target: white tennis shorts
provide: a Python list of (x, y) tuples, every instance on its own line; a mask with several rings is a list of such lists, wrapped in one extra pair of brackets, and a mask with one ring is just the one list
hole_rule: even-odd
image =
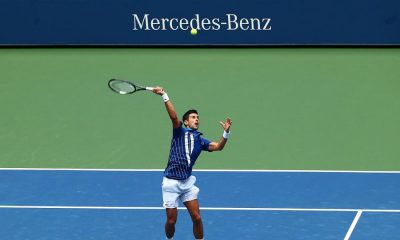
[(197, 199), (198, 198), (199, 188), (194, 185), (196, 181), (196, 177), (191, 175), (188, 179), (184, 180), (179, 180), (171, 179), (164, 177), (162, 182), (163, 204), (164, 208), (178, 208), (179, 204), (178, 200), (185, 202)]

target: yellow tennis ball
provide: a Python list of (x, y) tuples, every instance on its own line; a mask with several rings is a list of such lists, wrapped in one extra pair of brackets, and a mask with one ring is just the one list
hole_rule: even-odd
[(197, 33), (197, 29), (193, 29), (195, 28), (191, 29), (190, 33), (192, 34), (190, 35), (196, 35)]

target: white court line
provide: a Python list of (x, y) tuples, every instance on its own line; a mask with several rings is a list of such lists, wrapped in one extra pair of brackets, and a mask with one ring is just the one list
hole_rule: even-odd
[[(262, 170), (254, 170), (250, 169), (246, 170), (236, 169), (194, 169), (193, 172), (287, 172), (292, 173), (290, 172), (297, 173), (381, 173), (400, 174), (400, 171), (376, 171), (346, 170), (266, 170), (268, 169)], [(165, 169), (98, 169), (92, 168), (94, 169), (78, 168), (0, 168), (0, 171), (77, 171), (100, 172), (163, 172)]]
[[(396, 213), (400, 213), (400, 210), (392, 209), (335, 209), (301, 208), (252, 208), (214, 207), (201, 207), (200, 210), (213, 211), (299, 211), (322, 212), (367, 212)], [(0, 209), (4, 209), (8, 208), (11, 209), (84, 209), (91, 210), (89, 209), (102, 210), (163, 210), (163, 207), (150, 207), (128, 206), (67, 206), (62, 206), (28, 205), (0, 205)], [(184, 207), (180, 207), (177, 209), (187, 209)]]
[(359, 219), (360, 218), (363, 211), (358, 211), (348, 231), (344, 239), (345, 240), (349, 240), (352, 233), (355, 228), (355, 226), (356, 226)]

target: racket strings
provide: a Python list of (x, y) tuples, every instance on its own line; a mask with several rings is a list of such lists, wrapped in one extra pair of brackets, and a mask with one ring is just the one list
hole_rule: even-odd
[(111, 80), (109, 83), (110, 88), (117, 92), (121, 94), (127, 94), (135, 92), (137, 90), (136, 87), (136, 86), (129, 82), (120, 80)]

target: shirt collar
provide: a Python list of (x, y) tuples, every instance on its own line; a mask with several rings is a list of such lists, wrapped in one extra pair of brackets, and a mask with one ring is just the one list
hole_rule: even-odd
[(199, 132), (196, 130), (189, 128), (184, 127), (182, 128), (186, 130), (184, 131), (188, 131), (194, 133), (192, 134), (200, 135), (204, 135), (200, 132)]

